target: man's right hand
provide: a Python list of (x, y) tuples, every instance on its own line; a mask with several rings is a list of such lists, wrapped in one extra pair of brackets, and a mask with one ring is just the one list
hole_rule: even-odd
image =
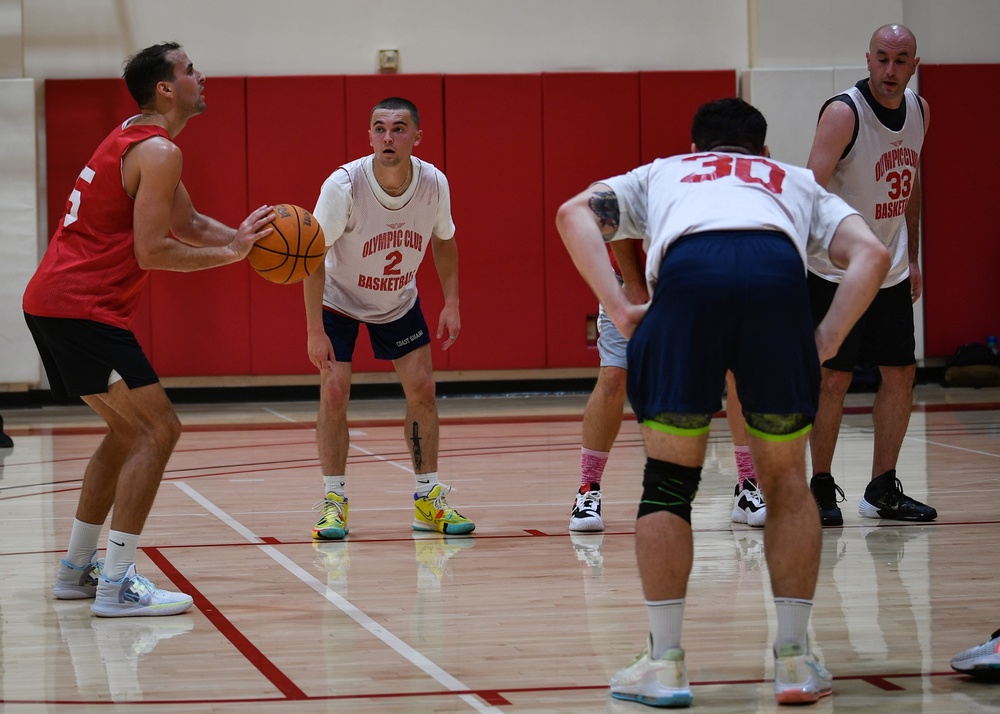
[(242, 259), (247, 256), (255, 243), (262, 238), (272, 233), (274, 229), (272, 224), (276, 217), (270, 205), (264, 205), (254, 211), (241, 223), (229, 245), (232, 250)]

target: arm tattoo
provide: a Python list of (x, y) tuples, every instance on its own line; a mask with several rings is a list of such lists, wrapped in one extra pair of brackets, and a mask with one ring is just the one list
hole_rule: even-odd
[(598, 220), (602, 235), (613, 235), (619, 229), (620, 215), (620, 210), (616, 194), (612, 191), (595, 191), (591, 196), (588, 202), (590, 208)]

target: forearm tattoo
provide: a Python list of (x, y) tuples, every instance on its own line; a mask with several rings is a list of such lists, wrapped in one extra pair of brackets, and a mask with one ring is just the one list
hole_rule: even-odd
[(587, 202), (591, 210), (597, 218), (603, 235), (611, 235), (618, 231), (620, 220), (620, 210), (616, 194), (612, 191), (595, 191)]

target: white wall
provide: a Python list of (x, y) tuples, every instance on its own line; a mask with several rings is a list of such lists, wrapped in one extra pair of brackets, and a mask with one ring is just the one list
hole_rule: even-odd
[[(0, 196), (20, 195), (26, 176), (35, 182), (36, 229), (20, 224), (0, 231), (1, 254), (26, 256), (47, 243), (42, 92), (46, 78), (118, 77), (124, 57), (145, 46), (164, 40), (179, 40), (200, 70), (211, 76), (375, 73), (378, 48), (399, 49), (403, 73), (501, 73), (592, 70), (622, 71), (736, 68), (741, 74), (742, 95), (760, 108), (769, 121), (769, 144), (776, 158), (804, 164), (821, 100), (864, 76), (864, 57), (871, 32), (883, 23), (902, 22), (914, 31), (924, 63), (1000, 63), (996, 30), (1000, 25), (1000, 0), (619, 0), (611, 4), (600, 0), (382, 0), (378, 3), (345, 0), (0, 0), (0, 77), (33, 79), (34, 112), (5, 114), (3, 130), (21, 138), (3, 144)], [(33, 350), (19, 317), (24, 276), (0, 276), (0, 388), (24, 377), (10, 368)], [(23, 151), (38, 170), (25, 173)], [(13, 322), (6, 317), (13, 310), (18, 316)]]

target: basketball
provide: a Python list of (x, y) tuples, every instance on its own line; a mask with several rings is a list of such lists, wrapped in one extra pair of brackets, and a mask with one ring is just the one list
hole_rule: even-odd
[(279, 204), (272, 207), (277, 217), (273, 222), (273, 232), (255, 243), (249, 254), (248, 259), (253, 268), (268, 281), (279, 284), (293, 284), (301, 281), (317, 269), (325, 254), (325, 241), (323, 231), (317, 220), (308, 210), (292, 204)]

